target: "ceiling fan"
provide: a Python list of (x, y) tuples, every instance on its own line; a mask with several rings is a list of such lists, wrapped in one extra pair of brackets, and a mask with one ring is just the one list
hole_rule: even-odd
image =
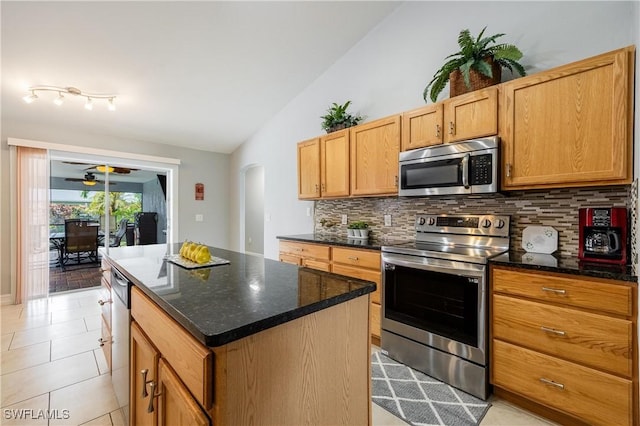
[(105, 173), (108, 169), (109, 173), (122, 174), (129, 174), (133, 171), (136, 171), (140, 169), (122, 167), (101, 165), (94, 165), (86, 163), (76, 162), (63, 161), (64, 164), (81, 165), (91, 166), (84, 169), (85, 171), (94, 170), (100, 173)]
[[(99, 183), (102, 184), (103, 182), (95, 178), (95, 174), (90, 172), (87, 172), (84, 177), (85, 178), (65, 178), (66, 181), (78, 182), (82, 182), (84, 185), (89, 186), (93, 186)], [(110, 182), (110, 185), (114, 185), (118, 183), (115, 182)]]

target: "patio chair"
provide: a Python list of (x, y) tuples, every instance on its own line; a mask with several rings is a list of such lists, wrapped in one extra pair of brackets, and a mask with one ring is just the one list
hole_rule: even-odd
[(65, 236), (63, 248), (63, 256), (61, 263), (63, 270), (66, 264), (74, 260), (79, 264), (84, 259), (97, 263), (98, 261), (98, 225), (86, 221), (74, 220), (65, 220)]
[[(122, 238), (125, 236), (127, 230), (128, 224), (128, 219), (125, 218), (120, 220), (118, 229), (114, 235), (109, 239), (109, 247), (120, 247)], [(104, 245), (104, 242), (101, 242), (101, 245)]]

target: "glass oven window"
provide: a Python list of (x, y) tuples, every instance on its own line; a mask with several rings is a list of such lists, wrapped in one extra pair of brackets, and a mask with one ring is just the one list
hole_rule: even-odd
[(478, 342), (478, 300), (479, 284), (477, 278), (463, 277), (455, 275), (405, 267), (397, 265), (393, 271), (385, 270), (385, 317), (396, 321), (470, 345), (477, 346)]
[(461, 185), (462, 180), (461, 171), (461, 159), (454, 159), (421, 163), (408, 164), (401, 166), (401, 183), (403, 189), (414, 189), (426, 187), (438, 187), (457, 186)]

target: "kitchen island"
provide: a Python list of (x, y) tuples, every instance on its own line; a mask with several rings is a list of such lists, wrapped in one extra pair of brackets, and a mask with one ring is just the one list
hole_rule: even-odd
[(176, 253), (180, 246), (176, 244), (125, 247), (112, 249), (105, 256), (107, 265), (118, 270), (133, 283), (131, 294), (131, 376), (130, 409), (132, 424), (298, 425), (343, 424), (370, 424), (369, 294), (376, 289), (373, 283), (211, 247), (212, 256), (228, 260), (229, 264), (190, 270), (164, 260), (165, 255)]

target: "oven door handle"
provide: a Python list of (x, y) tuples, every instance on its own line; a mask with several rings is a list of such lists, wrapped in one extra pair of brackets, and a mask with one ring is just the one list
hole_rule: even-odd
[(438, 259), (434, 258), (424, 258), (420, 257), (395, 254), (384, 253), (382, 257), (383, 269), (387, 269), (387, 265), (394, 265), (431, 271), (460, 276), (467, 276), (483, 278), (486, 270), (486, 265)]

